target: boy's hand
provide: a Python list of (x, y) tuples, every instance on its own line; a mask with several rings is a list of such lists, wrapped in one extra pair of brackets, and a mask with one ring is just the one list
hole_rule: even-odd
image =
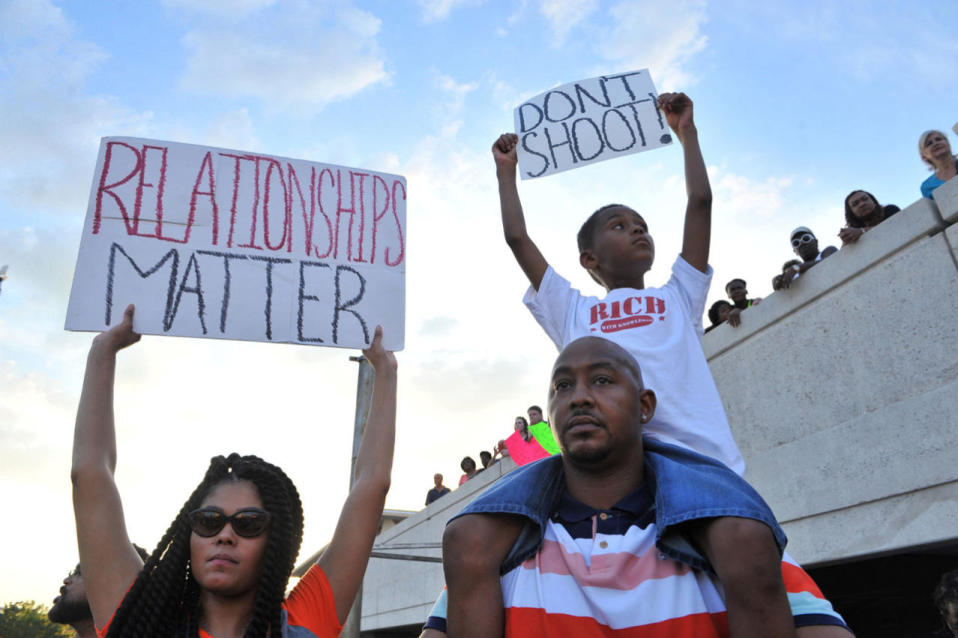
[(133, 327), (134, 305), (130, 303), (124, 311), (122, 319), (120, 323), (101, 333), (94, 338), (93, 346), (105, 348), (110, 352), (115, 353), (137, 342), (141, 339), (141, 335), (133, 331)]
[(368, 348), (362, 351), (364, 356), (378, 374), (387, 370), (395, 370), (397, 366), (396, 360), (393, 352), (385, 350), (382, 344), (382, 327), (377, 325), (372, 342)]
[(695, 128), (693, 117), (693, 102), (685, 93), (664, 93), (659, 95), (657, 103), (659, 109), (663, 111), (670, 128), (674, 131), (681, 141), (685, 133)]
[(514, 171), (517, 164), (517, 155), (516, 146), (518, 142), (518, 135), (511, 133), (506, 133), (501, 135), (492, 146), (492, 151), (496, 165), (498, 170), (507, 169)]

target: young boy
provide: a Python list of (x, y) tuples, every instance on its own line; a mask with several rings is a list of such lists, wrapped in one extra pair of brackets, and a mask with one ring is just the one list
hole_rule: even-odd
[[(694, 124), (692, 101), (681, 92), (660, 95), (657, 103), (682, 145), (688, 197), (682, 251), (672, 268), (672, 279), (662, 288), (645, 289), (644, 277), (654, 260), (654, 244), (645, 220), (631, 208), (616, 204), (601, 207), (584, 223), (578, 235), (580, 263), (608, 293), (604, 299), (583, 296), (553, 270), (527, 232), (516, 184), (516, 135), (504, 134), (493, 144), (505, 239), (532, 286), (523, 301), (560, 350), (580, 336), (601, 336), (622, 346), (638, 360), (647, 384), (659, 397), (656, 413), (644, 426), (645, 435), (717, 459), (740, 475), (744, 472), (744, 461), (734, 441), (719, 396), (700, 345), (701, 319), (712, 273), (708, 265), (712, 195)], [(731, 636), (795, 636), (779, 565), (758, 562), (753, 558), (777, 543), (769, 527), (754, 519), (722, 517), (686, 524), (685, 533), (710, 562), (724, 588)], [(493, 557), (508, 548), (520, 529), (504, 522), (501, 539), (486, 535)], [(461, 609), (454, 583), (448, 581), (452, 627)]]

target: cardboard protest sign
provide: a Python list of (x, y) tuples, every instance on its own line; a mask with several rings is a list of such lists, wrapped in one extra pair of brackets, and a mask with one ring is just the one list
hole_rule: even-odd
[(657, 95), (648, 70), (643, 70), (593, 78), (563, 85), (527, 100), (514, 110), (515, 130), (519, 138), (517, 149), (521, 179), (535, 178), (609, 159), (671, 144), (672, 138), (663, 114), (656, 106)]
[(525, 441), (519, 431), (516, 431), (505, 440), (505, 445), (511, 457), (517, 465), (521, 466), (551, 455), (539, 443), (535, 438), (531, 438), (529, 442)]
[(67, 312), (66, 329), (100, 331), (118, 322), (127, 303), (137, 304), (133, 328), (140, 333), (365, 348), (377, 324), (383, 325), (386, 348), (399, 351), (404, 345), (406, 182), (401, 176), (300, 160), (193, 145), (134, 138), (102, 138)]

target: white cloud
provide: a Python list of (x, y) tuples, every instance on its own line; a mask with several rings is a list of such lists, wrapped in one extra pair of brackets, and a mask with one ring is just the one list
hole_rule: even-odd
[(69, 210), (74, 213), (84, 204), (99, 137), (120, 127), (135, 129), (149, 116), (134, 116), (108, 97), (84, 95), (83, 90), (86, 79), (106, 60), (106, 53), (95, 44), (78, 39), (74, 28), (58, 7), (45, 0), (0, 3), (0, 124), (0, 133), (6, 157), (16, 159), (7, 163), (0, 177), (0, 198), (21, 211), (34, 211), (38, 209)]
[(417, 0), (422, 12), (422, 18), (424, 22), (436, 22), (444, 20), (455, 9), (467, 6), (478, 6), (485, 0)]
[(221, 147), (240, 149), (251, 149), (260, 147), (260, 141), (255, 137), (253, 122), (248, 110), (246, 107), (226, 112), (212, 122), (204, 139), (204, 144)]
[(622, 63), (622, 71), (635, 69), (648, 68), (659, 90), (672, 90), (689, 85), (694, 79), (684, 66), (696, 55), (705, 48), (708, 38), (701, 32), (707, 16), (705, 0), (678, 0), (668, 3), (638, 3), (627, 0), (614, 5), (610, 10), (611, 24), (597, 45), (598, 52), (608, 59)]
[(217, 20), (206, 20), (182, 38), (187, 51), (187, 64), (181, 85), (194, 92), (237, 98), (258, 98), (267, 109), (314, 112), (330, 102), (347, 98), (375, 84), (387, 81), (386, 64), (376, 40), (382, 22), (372, 14), (343, 3), (287, 3), (239, 16), (228, 26)]
[(278, 0), (162, 0), (163, 5), (172, 9), (191, 12), (200, 12), (212, 14), (222, 18), (238, 17), (275, 5)]
[(442, 108), (443, 112), (448, 119), (457, 116), (461, 111), (467, 95), (476, 90), (479, 86), (478, 82), (457, 83), (452, 77), (438, 73), (436, 81), (439, 88), (447, 98)]
[(599, 6), (598, 0), (541, 0), (540, 10), (547, 19), (556, 37), (555, 45), (560, 46), (565, 40), (569, 32), (593, 13)]

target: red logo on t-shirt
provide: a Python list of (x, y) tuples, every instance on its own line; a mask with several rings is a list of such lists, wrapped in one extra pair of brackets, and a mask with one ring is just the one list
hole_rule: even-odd
[[(599, 329), (605, 333), (615, 332), (627, 329), (641, 327), (652, 324), (654, 320), (653, 315), (657, 315), (659, 320), (664, 320), (665, 304), (663, 299), (651, 296), (631, 297), (623, 301), (603, 302), (598, 302), (590, 308), (590, 324), (594, 326), (600, 322)], [(592, 332), (597, 328), (593, 327)]]

